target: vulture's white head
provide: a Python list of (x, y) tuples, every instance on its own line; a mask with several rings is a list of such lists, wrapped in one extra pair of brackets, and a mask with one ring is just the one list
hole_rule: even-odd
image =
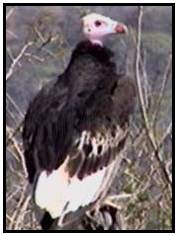
[(103, 40), (105, 37), (106, 36), (112, 34), (116, 34), (121, 33), (119, 34), (127, 33), (128, 31), (127, 27), (123, 24), (113, 20), (110, 18), (99, 14), (93, 13), (89, 14), (84, 17), (82, 19), (83, 32), (85, 36), (88, 40), (94, 44), (98, 44), (102, 46), (103, 44)]

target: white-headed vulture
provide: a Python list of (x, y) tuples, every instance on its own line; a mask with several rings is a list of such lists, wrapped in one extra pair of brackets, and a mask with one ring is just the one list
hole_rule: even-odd
[(116, 70), (116, 66), (112, 59), (113, 55), (112, 51), (104, 46), (103, 42), (106, 36), (113, 34), (122, 34), (127, 33), (127, 27), (123, 24), (101, 15), (93, 13), (83, 17), (82, 21), (83, 33), (86, 39), (78, 44), (73, 52), (68, 66), (63, 74), (59, 76), (55, 82), (48, 84), (42, 89), (30, 104), (26, 114), (24, 125), (23, 134), (24, 152), (29, 181), (33, 186), (33, 193), (35, 204), (41, 209), (45, 211), (41, 223), (43, 229), (49, 229), (56, 220), (59, 226), (64, 226), (68, 215), (76, 212), (80, 209), (92, 206), (97, 202), (108, 187), (109, 180), (111, 175), (118, 166), (119, 153), (123, 148), (128, 134), (129, 116), (133, 111), (135, 96), (136, 95), (134, 83), (125, 75), (117, 75)]

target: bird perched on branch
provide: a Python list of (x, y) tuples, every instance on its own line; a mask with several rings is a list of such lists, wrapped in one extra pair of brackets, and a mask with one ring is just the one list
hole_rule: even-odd
[(111, 179), (118, 168), (120, 158), (119, 153), (123, 148), (128, 134), (129, 116), (133, 110), (135, 94), (135, 90), (133, 82), (127, 77), (123, 75), (117, 75), (116, 70), (116, 64), (112, 61), (113, 53), (109, 49), (105, 47), (103, 42), (106, 36), (113, 34), (123, 34), (127, 33), (127, 27), (123, 24), (101, 15), (93, 13), (83, 17), (82, 22), (83, 32), (86, 40), (77, 45), (72, 54), (70, 62), (64, 73), (57, 78), (54, 82), (46, 85), (39, 93), (31, 103), (27, 111), (24, 124), (23, 134), (24, 152), (29, 181), (33, 186), (33, 194), (35, 203), (44, 213), (41, 223), (42, 229), (50, 229), (55, 221), (61, 227), (67, 224), (71, 219), (75, 218), (75, 213), (83, 209), (89, 209), (97, 204), (100, 200), (104, 198), (111, 183)]

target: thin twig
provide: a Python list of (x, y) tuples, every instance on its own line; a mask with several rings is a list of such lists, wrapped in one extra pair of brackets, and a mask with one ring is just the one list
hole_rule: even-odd
[(112, 201), (113, 200), (107, 199), (101, 204), (103, 205), (107, 205), (120, 211), (122, 209), (121, 206), (120, 206)]
[(34, 30), (37, 35), (42, 42), (42, 43), (46, 42), (46, 40), (43, 36), (41, 32), (39, 31), (37, 26), (34, 26)]
[(140, 52), (141, 44), (141, 38), (142, 22), (143, 12), (143, 8), (141, 5), (139, 8), (138, 26), (137, 40), (136, 53), (135, 68), (136, 66), (135, 74), (136, 72), (136, 79), (138, 92), (139, 100), (141, 106), (141, 110), (142, 114), (146, 127), (148, 127), (148, 131), (149, 129), (149, 122), (145, 105), (144, 100), (144, 98), (141, 84), (140, 71), (139, 65), (140, 63), (140, 56), (141, 50)]
[(162, 148), (161, 147), (164, 143), (166, 139), (170, 134), (171, 136), (172, 128), (172, 122), (170, 122), (166, 130), (163, 135), (161, 140), (158, 146), (158, 148)]
[(6, 47), (7, 52), (9, 57), (10, 57), (11, 61), (15, 60), (14, 59), (13, 53), (12, 52), (10, 48), (8, 47)]
[(26, 185), (23, 189), (23, 192), (22, 190), (20, 198), (16, 206), (16, 209), (13, 214), (11, 218), (11, 223), (9, 225), (9, 229), (13, 229), (16, 219), (18, 215), (19, 211), (20, 208), (22, 203), (23, 203), (25, 197)]
[(148, 109), (149, 103), (149, 97), (150, 87), (148, 78), (146, 68), (146, 50), (143, 51), (143, 55), (144, 55), (142, 60), (140, 60), (140, 65), (142, 73), (143, 82), (144, 94), (144, 99), (146, 108)]
[(23, 54), (27, 57), (34, 59), (37, 61), (41, 62), (41, 63), (45, 61), (45, 59), (44, 58), (40, 58), (39, 56), (29, 53), (27, 53)]
[(16, 8), (11, 8), (8, 12), (6, 16), (6, 21), (11, 17), (15, 9)]
[(31, 197), (29, 194), (24, 201), (23, 205), (21, 206), (19, 214), (17, 215), (16, 222), (14, 226), (14, 230), (19, 229), (19, 224), (22, 223), (26, 212), (27, 212), (27, 208), (29, 204)]
[(16, 190), (14, 191), (6, 197), (6, 203), (12, 199), (21, 189), (21, 187), (17, 186)]
[(116, 201), (114, 200), (118, 201), (124, 199), (126, 199), (132, 197), (132, 194), (122, 193), (121, 194), (108, 196), (105, 200), (104, 202), (109, 200), (110, 201)]
[(14, 101), (10, 95), (8, 94), (10, 93), (6, 93), (6, 96), (11, 103), (14, 107), (21, 117), (23, 120), (24, 116), (24, 115), (18, 106)]
[[(155, 152), (159, 152), (168, 136), (171, 136), (172, 130), (172, 123), (171, 121), (163, 135), (161, 140), (157, 145), (157, 149), (152, 152), (151, 155), (149, 152), (148, 155), (145, 157), (148, 158), (151, 156), (154, 156), (155, 154)], [(139, 144), (140, 146), (140, 143)]]
[(170, 170), (170, 168), (172, 164), (172, 160), (169, 160), (166, 164), (166, 169), (169, 174), (170, 181), (171, 179), (172, 181), (172, 174)]
[(7, 35), (8, 34), (16, 39), (18, 39), (18, 37), (15, 33), (8, 29), (6, 31)]
[(39, 38), (41, 40), (42, 44), (38, 50), (40, 51), (41, 50), (45, 51), (45, 52), (51, 56), (51, 57), (56, 58), (56, 55), (50, 50), (44, 47), (51, 42), (51, 37), (50, 37), (47, 39), (45, 39), (41, 32), (38, 30), (37, 26), (35, 26), (34, 29), (35, 32)]
[(8, 80), (12, 75), (16, 66), (19, 62), (20, 60), (23, 56), (27, 49), (31, 46), (32, 46), (33, 42), (29, 42), (25, 44), (21, 50), (16, 58), (15, 57), (6, 75), (6, 80)]
[(166, 86), (169, 76), (170, 68), (171, 70), (172, 60), (172, 56), (171, 54), (168, 58), (167, 64), (164, 72), (162, 84), (161, 88), (157, 102), (157, 103), (154, 114), (153, 115), (152, 123), (154, 127), (155, 127), (158, 116), (158, 115), (160, 108), (161, 104), (164, 94), (164, 93)]
[(6, 131), (8, 134), (8, 136), (11, 136), (11, 139), (10, 139), (12, 146), (14, 149), (14, 150), (21, 161), (25, 177), (27, 177), (27, 171), (25, 163), (24, 156), (22, 150), (21, 150), (19, 145), (16, 139), (14, 139), (16, 138), (12, 136), (12, 132), (10, 128), (7, 126), (6, 127)]
[(17, 134), (18, 131), (19, 133), (23, 125), (24, 120), (22, 120), (18, 126), (12, 131), (8, 133), (8, 136), (6, 140), (6, 146), (8, 147), (9, 146), (11, 142), (13, 137)]

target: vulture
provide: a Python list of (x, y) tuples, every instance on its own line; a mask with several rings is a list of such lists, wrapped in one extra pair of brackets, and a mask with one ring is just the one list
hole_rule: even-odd
[(43, 230), (49, 230), (55, 222), (61, 229), (76, 217), (75, 212), (79, 216), (81, 210), (87, 211), (93, 208), (103, 200), (119, 167), (120, 153), (123, 148), (128, 135), (129, 127), (129, 117), (133, 110), (136, 93), (134, 84), (130, 78), (125, 75), (119, 75), (116, 71), (116, 65), (113, 60), (114, 53), (104, 45), (104, 39), (109, 35), (126, 34), (128, 30), (125, 25), (110, 18), (96, 13), (90, 13), (82, 18), (82, 28), (85, 39), (79, 43), (73, 51), (71, 57), (69, 64), (65, 71), (54, 81), (44, 86), (34, 99), (30, 104), (25, 117), (23, 131), (23, 140), (25, 161), (28, 174), (28, 179), (33, 188), (33, 197), (35, 204), (43, 213), (40, 223)]

